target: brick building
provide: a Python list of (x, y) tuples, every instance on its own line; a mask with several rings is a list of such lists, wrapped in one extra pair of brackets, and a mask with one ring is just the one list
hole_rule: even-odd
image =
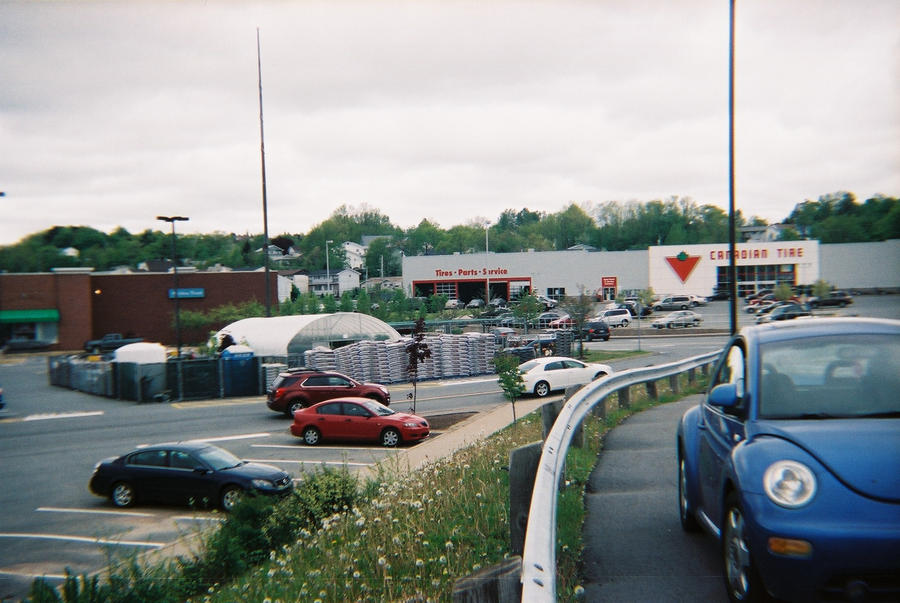
[[(55, 269), (48, 273), (26, 274), (0, 273), (0, 346), (7, 343), (14, 349), (81, 350), (85, 341), (113, 332), (171, 345), (176, 343), (173, 277), (171, 273), (97, 273), (83, 269)], [(206, 311), (227, 304), (238, 304), (250, 301), (266, 302), (265, 272), (187, 272), (178, 271), (180, 311)], [(208, 329), (181, 329), (181, 340), (187, 346), (207, 341)], [(277, 274), (271, 273), (270, 278), (270, 300), (273, 307), (277, 306)]]

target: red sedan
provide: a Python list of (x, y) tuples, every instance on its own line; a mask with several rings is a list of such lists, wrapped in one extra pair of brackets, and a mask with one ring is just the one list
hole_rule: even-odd
[(422, 440), (430, 434), (430, 426), (426, 419), (416, 415), (397, 412), (371, 399), (355, 397), (345, 397), (330, 400), (296, 411), (290, 430), (293, 435), (302, 438), (307, 445), (316, 445), (323, 440), (364, 441), (380, 442), (383, 446), (392, 447), (401, 443)]

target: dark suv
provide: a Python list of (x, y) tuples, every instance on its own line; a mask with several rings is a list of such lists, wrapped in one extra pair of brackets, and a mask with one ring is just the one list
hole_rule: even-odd
[(581, 336), (584, 340), (589, 342), (595, 339), (600, 339), (607, 342), (610, 338), (610, 329), (607, 323), (601, 319), (597, 321), (589, 321), (584, 324), (581, 331)]
[(370, 383), (362, 383), (338, 372), (298, 369), (280, 373), (267, 393), (267, 405), (272, 411), (281, 412), (292, 418), (295, 410), (323, 401), (335, 398), (348, 396), (369, 398), (385, 405), (390, 405), (390, 393), (384, 385)]

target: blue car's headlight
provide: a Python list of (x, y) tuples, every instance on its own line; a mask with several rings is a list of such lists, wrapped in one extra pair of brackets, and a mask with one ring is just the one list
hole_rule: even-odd
[(254, 479), (250, 482), (254, 488), (261, 489), (270, 489), (274, 486), (272, 482), (268, 480), (262, 479)]
[(799, 462), (786, 460), (776, 462), (769, 466), (763, 477), (763, 483), (766, 494), (772, 502), (780, 506), (788, 508), (799, 508), (809, 503), (814, 496), (817, 488), (815, 476), (809, 468)]

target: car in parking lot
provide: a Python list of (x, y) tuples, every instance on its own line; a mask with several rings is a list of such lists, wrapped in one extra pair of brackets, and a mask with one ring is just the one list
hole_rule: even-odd
[(464, 305), (462, 301), (456, 298), (449, 298), (445, 303), (444, 309), (460, 309), (464, 307)]
[(900, 321), (881, 319), (825, 318), (744, 327), (725, 347), (712, 374), (708, 395), (683, 415), (677, 429), (676, 447), (679, 514), (683, 530), (704, 529), (719, 540), (726, 590), (731, 601), (783, 600), (788, 601), (841, 600), (900, 600), (900, 396)]
[(580, 333), (580, 337), (585, 341), (591, 342), (595, 339), (599, 339), (603, 341), (608, 341), (611, 335), (609, 326), (605, 321), (599, 320), (588, 320), (583, 326)]
[(692, 301), (689, 295), (681, 295), (679, 296), (674, 296), (666, 297), (653, 304), (653, 310), (657, 312), (663, 310), (685, 310), (696, 305)]
[(359, 441), (378, 442), (389, 448), (407, 442), (420, 441), (430, 434), (430, 425), (425, 418), (413, 414), (398, 412), (370, 399), (354, 397), (342, 397), (317, 404), (294, 412), (294, 420), (290, 428), (292, 434), (303, 439), (306, 445), (316, 445), (324, 441)]
[(572, 385), (581, 385), (613, 373), (613, 369), (609, 366), (604, 364), (589, 364), (572, 358), (552, 356), (527, 361), (519, 366), (519, 371), (524, 384), (525, 392), (532, 393), (539, 397), (546, 397), (551, 391), (562, 390)]
[(568, 317), (568, 314), (556, 310), (552, 311), (547, 311), (538, 315), (536, 322), (538, 328), (548, 328), (551, 322), (563, 318)]
[(628, 308), (611, 308), (613, 309), (602, 310), (596, 317), (596, 319), (605, 321), (610, 327), (627, 327), (633, 318), (632, 314)]
[(157, 502), (197, 506), (217, 506), (230, 512), (246, 493), (273, 495), (285, 494), (293, 490), (293, 480), (289, 474), (272, 465), (243, 461), (226, 450), (204, 442), (198, 441), (160, 444), (138, 448), (121, 456), (104, 459), (95, 466), (89, 482), (89, 489), (93, 494), (110, 499), (116, 507), (129, 507), (139, 502)]
[(699, 327), (703, 319), (701, 315), (695, 312), (688, 310), (683, 310), (671, 313), (656, 319), (651, 324), (653, 328), (661, 329), (666, 328), (670, 329), (682, 327)]
[(845, 291), (837, 290), (829, 293), (828, 295), (820, 297), (810, 297), (807, 302), (811, 308), (827, 307), (830, 306), (844, 307), (853, 303), (853, 299), (851, 295)]
[(769, 311), (758, 313), (756, 320), (758, 324), (769, 322), (774, 322), (798, 318), (811, 316), (810, 312), (804, 304), (789, 302), (784, 303), (780, 303)]
[(271, 410), (283, 413), (290, 417), (297, 410), (325, 400), (346, 396), (366, 397), (386, 405), (390, 405), (390, 393), (384, 385), (373, 383), (363, 383), (341, 373), (333, 371), (323, 371), (303, 368), (282, 372), (273, 382), (267, 393), (267, 405)]
[(484, 307), (485, 303), (483, 299), (479, 298), (473, 298), (464, 306), (468, 309), (476, 309)]

